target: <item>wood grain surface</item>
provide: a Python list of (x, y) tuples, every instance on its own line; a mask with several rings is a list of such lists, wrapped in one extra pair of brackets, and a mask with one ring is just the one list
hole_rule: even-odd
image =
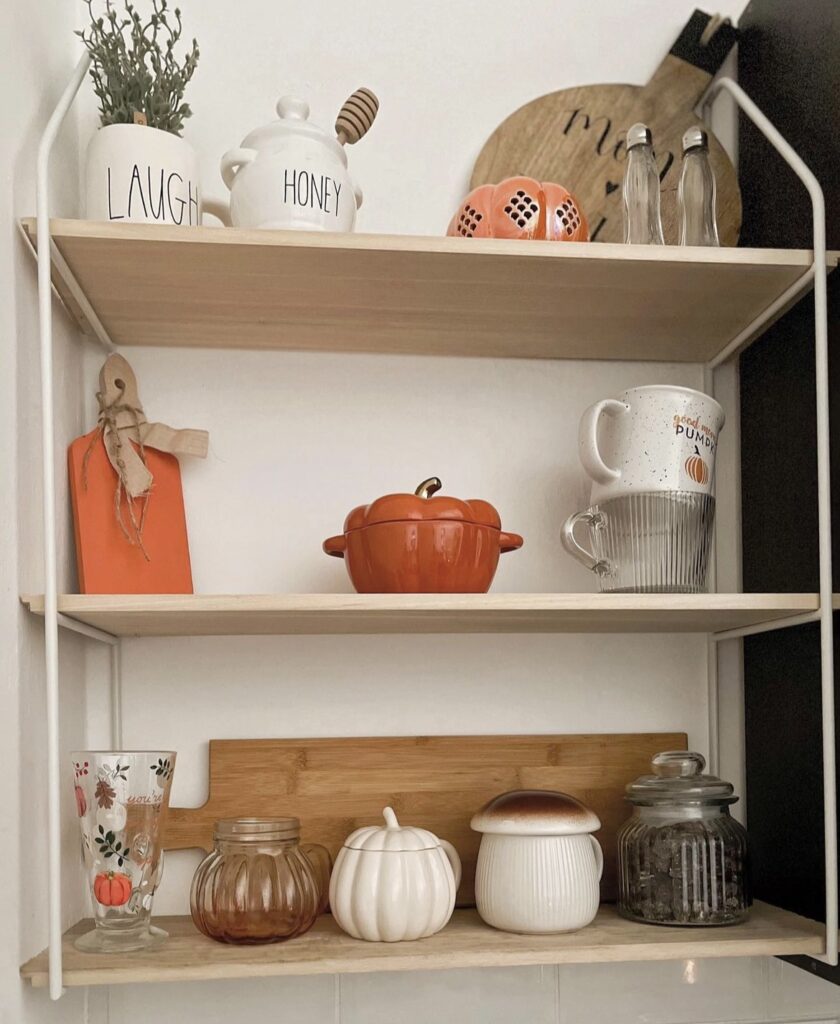
[[(666, 243), (674, 244), (678, 241), (677, 188), (681, 169), (682, 135), (691, 125), (702, 124), (694, 109), (713, 76), (708, 70), (670, 52), (647, 84), (640, 86), (621, 84), (593, 85), (564, 89), (535, 99), (516, 110), (492, 133), (476, 160), (470, 183), (471, 188), (515, 175), (528, 175), (538, 180), (558, 182), (573, 193), (588, 218), (592, 240), (620, 243), (623, 239), (621, 187), (626, 156), (625, 133), (632, 124), (640, 121), (651, 127), (661, 180), (663, 226)], [(736, 173), (724, 149), (708, 128), (711, 160), (717, 183), (717, 218), (722, 245), (737, 245), (741, 221), (741, 197)], [(675, 43), (675, 50), (693, 56), (698, 50), (680, 50)]]
[[(235, 946), (217, 943), (198, 932), (189, 917), (155, 917), (155, 924), (169, 932), (169, 938), (161, 948), (124, 954), (94, 954), (76, 951), (73, 940), (93, 927), (93, 921), (80, 922), (65, 934), (63, 944), (64, 986), (102, 985), (289, 976), (579, 963), (679, 960), (724, 957), (818, 954), (824, 950), (824, 925), (758, 902), (745, 923), (729, 928), (657, 927), (621, 919), (614, 907), (602, 906), (594, 922), (580, 931), (551, 935), (519, 935), (496, 930), (485, 925), (474, 910), (457, 910), (448, 925), (434, 936), (412, 942), (374, 943), (356, 940), (341, 931), (331, 916), (323, 915), (310, 931), (290, 942), (255, 946)], [(48, 985), (48, 954), (46, 949), (21, 967), (21, 975), (37, 988)]]
[(325, 844), (334, 858), (347, 836), (360, 826), (380, 823), (383, 807), (393, 806), (402, 824), (424, 827), (454, 844), (462, 859), (464, 874), (458, 897), (459, 905), (472, 905), (475, 864), (480, 837), (470, 829), (470, 818), (489, 798), (517, 788), (555, 789), (572, 794), (596, 811), (603, 825), (597, 836), (606, 854), (602, 899), (615, 898), (615, 833), (630, 811), (623, 798), (625, 785), (649, 768), (650, 757), (662, 750), (686, 748), (686, 735), (681, 733), (653, 734), (421, 737), (259, 740), (213, 740), (209, 750), (209, 799), (199, 808), (170, 808), (163, 840), (165, 849), (212, 848), (214, 822), (221, 817), (293, 815), (301, 819), (303, 841)]

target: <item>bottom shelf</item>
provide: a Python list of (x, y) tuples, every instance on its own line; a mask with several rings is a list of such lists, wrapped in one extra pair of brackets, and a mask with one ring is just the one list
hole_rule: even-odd
[[(559, 935), (531, 936), (499, 932), (482, 923), (475, 910), (457, 910), (448, 926), (435, 936), (419, 941), (389, 944), (357, 941), (342, 933), (330, 916), (323, 916), (309, 933), (288, 943), (263, 946), (231, 946), (214, 942), (199, 934), (188, 917), (158, 917), (155, 922), (170, 933), (168, 943), (153, 951), (121, 955), (80, 953), (73, 946), (74, 937), (90, 928), (91, 921), (82, 922), (64, 934), (64, 986), (244, 978), (261, 976), (353, 973), (580, 963), (785, 955), (815, 955), (824, 951), (824, 928), (821, 924), (759, 902), (754, 907), (747, 923), (727, 928), (669, 928), (634, 923), (620, 918), (614, 906), (602, 906), (594, 923), (581, 931)], [(20, 974), (38, 988), (48, 984), (48, 956), (46, 950), (22, 966)]]

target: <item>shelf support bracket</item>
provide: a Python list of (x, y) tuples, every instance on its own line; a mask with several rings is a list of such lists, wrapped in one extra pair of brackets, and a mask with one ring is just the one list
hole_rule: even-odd
[(51, 258), (49, 216), (49, 167), (52, 148), (59, 130), (88, 70), (90, 59), (86, 52), (76, 66), (45, 128), (38, 150), (36, 188), (39, 333), (41, 381), (41, 409), (43, 472), (43, 513), (45, 657), (48, 769), (48, 849), (49, 883), (48, 891), (49, 989), (51, 999), (56, 1000), (63, 995), (61, 897), (61, 769), (60, 758), (58, 634), (55, 477), (54, 405)]
[[(701, 102), (703, 106), (710, 104), (721, 91), (727, 92), (798, 177), (808, 192), (812, 203), (813, 247), (811, 272), (793, 286), (758, 319), (757, 326), (763, 326), (792, 299), (802, 285), (813, 280), (815, 328), (817, 455), (817, 493), (818, 509), (821, 672), (822, 746), (825, 858), (825, 912), (826, 934), (824, 955), (817, 958), (833, 966), (838, 965), (838, 879), (834, 673), (831, 541), (829, 399), (828, 367), (826, 225), (824, 196), (820, 184), (811, 170), (745, 91), (730, 78), (722, 77), (713, 82)], [(755, 323), (742, 335), (732, 341), (711, 366), (737, 353), (743, 341), (754, 335)], [(726, 639), (726, 634), (718, 634), (716, 639)]]

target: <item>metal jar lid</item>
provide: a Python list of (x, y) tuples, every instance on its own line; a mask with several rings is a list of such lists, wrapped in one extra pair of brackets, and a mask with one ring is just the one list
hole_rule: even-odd
[(697, 148), (708, 149), (708, 136), (705, 130), (696, 125), (690, 128), (683, 134), (682, 141), (682, 147), (684, 153)]
[(626, 146), (628, 150), (639, 145), (652, 145), (652, 133), (649, 127), (642, 123), (636, 123), (627, 131), (626, 140)]
[(707, 763), (700, 753), (681, 751), (667, 751), (657, 754), (651, 761), (654, 774), (641, 776), (626, 787), (626, 798), (632, 803), (642, 806), (676, 804), (721, 806), (735, 803), (738, 799), (731, 784), (713, 775), (702, 773)]

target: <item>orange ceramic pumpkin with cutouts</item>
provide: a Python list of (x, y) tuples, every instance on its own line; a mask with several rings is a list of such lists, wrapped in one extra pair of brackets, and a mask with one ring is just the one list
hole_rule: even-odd
[(540, 182), (528, 177), (511, 177), (496, 185), (482, 185), (469, 193), (451, 220), (447, 232), (449, 236), (536, 239), (558, 241), (589, 241), (589, 230), (587, 220), (575, 197), (561, 185), (548, 182)]

